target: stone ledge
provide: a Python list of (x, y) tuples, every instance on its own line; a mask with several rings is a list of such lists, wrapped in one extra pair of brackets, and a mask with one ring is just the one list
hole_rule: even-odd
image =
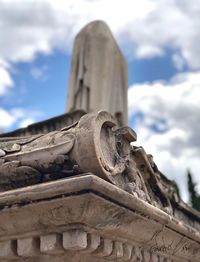
[[(126, 252), (126, 258), (130, 254), (133, 246), (137, 247), (147, 259), (141, 261), (151, 261), (149, 257), (156, 256), (167, 258), (171, 257), (175, 261), (190, 259), (193, 261), (200, 261), (199, 233), (185, 225), (180, 223), (175, 219), (159, 209), (99, 178), (91, 174), (84, 174), (83, 176), (75, 177), (9, 191), (0, 194), (0, 204), (1, 208), (0, 215), (0, 234), (1, 256), (6, 256), (11, 260), (16, 254), (24, 257), (36, 254), (44, 261), (43, 253), (48, 254), (62, 254), (64, 249), (73, 253), (77, 248), (81, 252), (88, 250), (92, 250), (98, 259), (95, 261), (105, 261), (100, 259), (102, 252), (106, 256), (110, 256), (110, 260), (116, 260), (112, 257), (121, 256)], [(162, 258), (156, 258), (152, 261), (162, 261)], [(75, 232), (79, 232), (77, 238)], [(117, 247), (113, 251), (113, 245)], [(104, 245), (98, 243), (103, 241)], [(92, 261), (87, 259), (82, 261)]]

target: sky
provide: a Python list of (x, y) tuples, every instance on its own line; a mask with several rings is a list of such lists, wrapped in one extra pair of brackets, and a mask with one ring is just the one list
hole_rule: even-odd
[(186, 186), (186, 170), (191, 169), (195, 182), (200, 183), (200, 47), (200, 0), (117, 0), (62, 0), (0, 0), (0, 130), (5, 132), (64, 113), (66, 105), (67, 90), (73, 42), (75, 36), (86, 23), (95, 20), (102, 20), (107, 23), (114, 35), (128, 63), (129, 85), (128, 94), (129, 124), (138, 134), (137, 145), (143, 146), (146, 152), (152, 154), (158, 167), (168, 178), (173, 179), (178, 183), (183, 198), (186, 202), (188, 198)]

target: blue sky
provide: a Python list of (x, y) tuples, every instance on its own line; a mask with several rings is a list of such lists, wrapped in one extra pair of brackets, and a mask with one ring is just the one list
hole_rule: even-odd
[(199, 160), (200, 156), (200, 44), (200, 0), (187, 1), (169, 0), (125, 0), (121, 1), (105, 0), (52, 1), (48, 0), (0, 0), (0, 130), (7, 131), (63, 113), (65, 110), (72, 49), (74, 37), (85, 24), (93, 20), (100, 19), (105, 21), (111, 29), (128, 63), (129, 83), (129, 125), (138, 132), (138, 144), (143, 146), (148, 153), (152, 153), (156, 162), (161, 170), (169, 177), (176, 180), (180, 187), (183, 198), (187, 199), (185, 170), (189, 167), (194, 174), (196, 182), (200, 182), (198, 175), (200, 168)]
[[(31, 62), (25, 62), (13, 63), (11, 73), (14, 84), (11, 90), (4, 95), (0, 97), (1, 106), (8, 110), (12, 109), (13, 107), (18, 108), (26, 108), (27, 111), (31, 112), (32, 122), (43, 120), (62, 113), (65, 112), (66, 101), (71, 59), (71, 53), (58, 50), (55, 50), (49, 55), (38, 54)], [(162, 57), (135, 59), (126, 56), (126, 60), (128, 61), (128, 82), (129, 86), (138, 83), (151, 82), (157, 80), (163, 80), (167, 81), (177, 73), (177, 70), (172, 61), (172, 52), (167, 51)], [(6, 131), (19, 127), (20, 122), (16, 121), (13, 125), (9, 126), (4, 129)]]
[[(25, 108), (30, 112), (32, 112), (32, 117), (34, 121), (42, 120), (65, 112), (66, 99), (67, 91), (67, 83), (69, 74), (71, 58), (69, 54), (63, 53), (59, 51), (55, 51), (50, 55), (38, 55), (33, 61), (24, 63), (15, 63), (13, 69), (12, 78), (15, 84), (12, 89), (4, 96), (0, 100), (1, 104), (7, 109), (15, 107), (18, 108)], [(15, 128), (20, 122), (16, 122), (14, 125)], [(9, 126), (8, 129), (13, 129), (14, 126)]]

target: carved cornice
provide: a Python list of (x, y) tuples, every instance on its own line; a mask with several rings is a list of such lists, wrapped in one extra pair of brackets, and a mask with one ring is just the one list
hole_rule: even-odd
[[(179, 221), (157, 208), (103, 180), (94, 175), (84, 174), (82, 176), (55, 181), (6, 192), (0, 194), (0, 204), (1, 208), (0, 217), (0, 258), (11, 259), (14, 255), (17, 259), (36, 257), (34, 261), (47, 261), (43, 260), (46, 255), (48, 259), (55, 259), (47, 254), (63, 255), (63, 257), (69, 256), (67, 261), (74, 262), (73, 257), (81, 256), (82, 261), (91, 261), (86, 254), (92, 256), (92, 261), (103, 261), (119, 259), (122, 261), (153, 261), (173, 261), (199, 261), (200, 257), (199, 247), (200, 235), (198, 231), (193, 230), (187, 225)], [(57, 257), (58, 261), (65, 261)]]

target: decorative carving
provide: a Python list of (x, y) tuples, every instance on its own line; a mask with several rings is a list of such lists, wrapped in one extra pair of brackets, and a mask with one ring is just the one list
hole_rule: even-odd
[[(71, 162), (67, 156), (73, 146), (74, 142), (74, 134), (69, 134), (65, 131), (59, 132), (60, 131), (55, 131), (45, 135), (33, 136), (33, 138), (17, 138), (10, 139), (6, 138), (0, 143), (0, 147), (6, 154), (0, 158), (1, 162), (0, 163), (1, 168), (0, 173), (1, 180), (0, 185), (1, 190), (29, 185), (49, 180), (49, 176), (54, 178), (54, 174), (62, 170), (66, 175), (70, 170), (73, 174), (73, 167), (74, 163)], [(13, 145), (18, 145), (19, 145), (17, 153), (13, 148)]]
[(22, 261), (22, 259), (26, 259), (26, 261), (44, 261), (39, 259), (49, 255), (58, 255), (57, 259), (53, 256), (53, 260), (49, 261), (60, 261), (58, 262), (66, 261), (66, 257), (70, 260), (69, 254), (76, 254), (79, 262), (82, 257), (82, 261), (99, 261), (123, 261), (121, 262), (130, 261), (139, 261), (143, 262), (158, 261), (172, 261), (172, 260), (164, 256), (157, 254), (153, 254), (148, 250), (134, 244), (125, 242), (118, 240), (113, 240), (98, 234), (90, 233), (82, 229), (78, 229), (70, 229), (62, 233), (48, 234), (35, 237), (22, 238), (0, 242), (0, 259), (7, 261)]
[[(123, 259), (131, 254), (132, 261), (142, 261), (143, 250), (149, 250), (144, 253), (153, 257), (154, 253), (164, 256), (173, 256), (174, 259), (186, 259), (197, 262), (200, 258), (199, 245), (200, 235), (197, 228), (192, 228), (183, 222), (181, 223), (175, 218), (124, 191), (92, 174), (83, 174), (79, 176), (41, 184), (0, 193), (1, 210), (0, 215), (1, 224), (0, 229), (0, 243), (4, 243), (0, 246), (4, 251), (0, 249), (1, 259), (5, 252), (5, 241), (12, 240), (13, 246), (17, 246), (15, 241), (29, 245), (27, 248), (28, 252), (22, 251), (21, 261), (26, 257), (31, 259), (26, 261), (57, 261), (61, 262), (68, 257), (67, 261), (74, 262), (80, 261), (84, 262), (88, 261), (101, 262), (110, 258), (111, 261), (115, 261), (115, 257), (121, 260), (123, 246), (123, 254), (127, 253), (123, 255)], [(32, 251), (34, 247), (38, 254), (36, 257)], [(61, 256), (66, 256), (65, 259), (61, 260)], [(46, 254), (45, 257), (40, 254)], [(34, 241), (30, 241), (33, 237)], [(53, 260), (56, 256), (57, 260)]]
[[(136, 196), (160, 208), (169, 213), (173, 212), (170, 199), (174, 199), (175, 192), (172, 182), (169, 189), (169, 184), (163, 179), (154, 162), (151, 155), (147, 155), (142, 147), (131, 146), (130, 143), (136, 141), (137, 137), (135, 132), (131, 128), (125, 127), (118, 128), (115, 118), (105, 111), (102, 111), (96, 114), (92, 113), (84, 115), (78, 122), (59, 131), (54, 131), (47, 134), (35, 135), (27, 137), (7, 137), (1, 138), (0, 147), (1, 152), (0, 161), (0, 177), (1, 175), (0, 187), (2, 191), (11, 188), (39, 183), (65, 176), (74, 175), (84, 172), (91, 172)], [(176, 201), (179, 201), (176, 195)]]

